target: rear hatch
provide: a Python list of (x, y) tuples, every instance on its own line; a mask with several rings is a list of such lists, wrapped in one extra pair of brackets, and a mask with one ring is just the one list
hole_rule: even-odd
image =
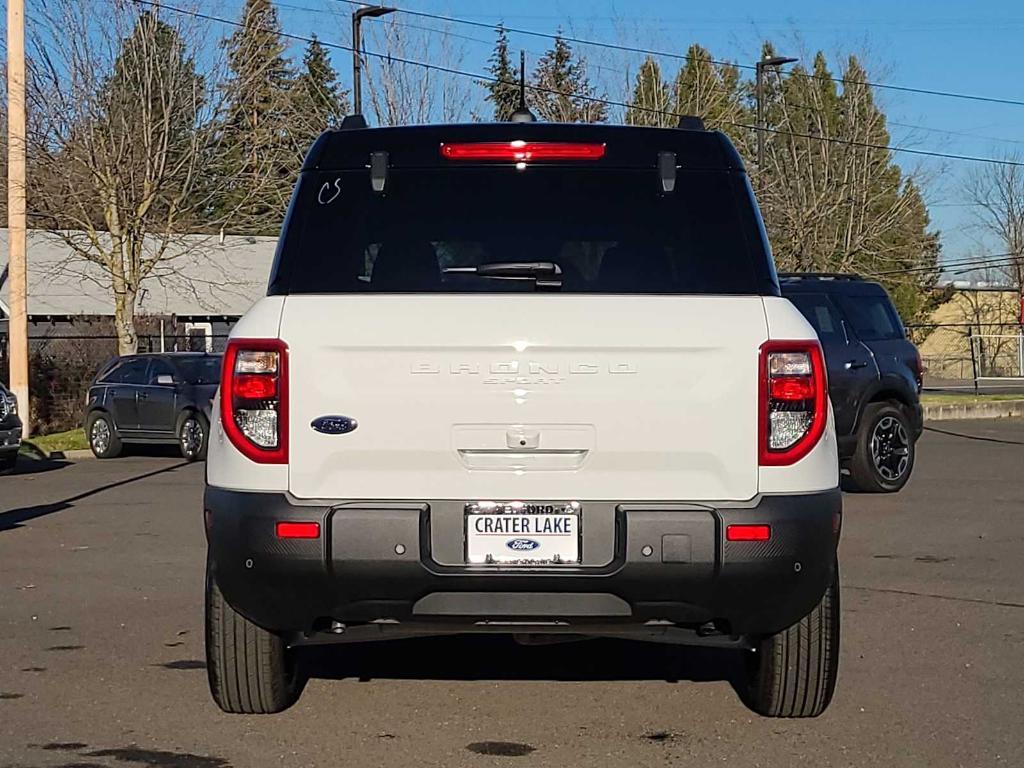
[[(434, 142), (432, 161), (398, 166), (394, 157), (354, 169), (306, 169), (297, 192), (271, 289), (286, 296), (279, 334), (290, 349), (289, 488), (296, 497), (324, 499), (746, 500), (757, 493), (758, 349), (768, 336), (761, 296), (775, 281), (743, 170), (716, 159), (717, 167), (672, 167), (670, 184), (657, 146), (630, 150), (648, 159), (638, 166), (609, 161), (615, 135), (634, 135), (620, 129), (585, 160), (543, 160), (473, 155), (464, 162)], [(345, 416), (359, 425), (342, 435), (311, 426), (324, 416)], [(677, 139), (683, 131), (642, 132)]]

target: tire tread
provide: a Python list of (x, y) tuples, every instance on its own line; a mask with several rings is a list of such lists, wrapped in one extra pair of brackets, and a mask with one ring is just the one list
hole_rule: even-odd
[(206, 596), (206, 636), (208, 676), (211, 693), (216, 703), (225, 712), (243, 714), (268, 714), (283, 711), (295, 703), (303, 687), (300, 678), (289, 670), (286, 657), (287, 650), (281, 638), (251, 622), (232, 608), (225, 600), (216, 583), (211, 570), (208, 574)]
[(796, 624), (762, 640), (751, 668), (747, 703), (755, 711), (765, 716), (791, 718), (818, 717), (828, 707), (834, 692), (838, 670), (839, 634), (839, 592), (837, 567), (835, 578), (816, 607)]

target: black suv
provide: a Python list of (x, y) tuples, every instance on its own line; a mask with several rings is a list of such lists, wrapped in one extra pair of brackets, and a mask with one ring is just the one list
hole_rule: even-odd
[(824, 351), (841, 463), (850, 474), (843, 481), (850, 489), (868, 492), (897, 492), (906, 484), (914, 467), (915, 444), (924, 426), (919, 398), (922, 381), (922, 360), (916, 347), (908, 340), (899, 316), (883, 286), (855, 275), (819, 273), (780, 274), (781, 293), (797, 307), (817, 331)]
[(85, 430), (92, 451), (99, 458), (112, 458), (120, 455), (123, 443), (177, 443), (183, 457), (191, 461), (205, 458), (208, 440), (211, 404), (219, 382), (222, 356), (203, 353), (163, 353), (127, 356), (113, 359), (102, 368), (89, 390), (86, 409)]
[(18, 404), (15, 396), (0, 382), (0, 472), (8, 472), (15, 467), (20, 446), (22, 433), (22, 423), (18, 415)]

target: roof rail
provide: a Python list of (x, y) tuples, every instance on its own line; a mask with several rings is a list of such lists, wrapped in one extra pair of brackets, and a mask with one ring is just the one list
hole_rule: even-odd
[(793, 272), (789, 273), (779, 273), (778, 277), (783, 280), (836, 280), (857, 281), (865, 279), (861, 275), (854, 273), (826, 272)]
[(707, 129), (702, 118), (698, 116), (680, 115), (677, 127), (678, 129), (691, 130), (698, 130), (703, 131)]
[(369, 127), (364, 117), (362, 114), (356, 113), (344, 117), (339, 127), (339, 130), (363, 129)]

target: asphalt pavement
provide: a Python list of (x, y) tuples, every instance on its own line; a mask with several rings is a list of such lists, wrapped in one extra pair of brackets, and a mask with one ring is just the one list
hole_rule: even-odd
[(831, 709), (816, 721), (759, 719), (741, 704), (728, 681), (736, 666), (733, 654), (604, 641), (524, 648), (497, 638), (446, 638), (319, 652), (310, 659), (320, 677), (311, 681), (298, 705), (278, 717), (224, 716), (208, 697), (203, 659), (202, 610), (204, 547), (201, 519), (202, 468), (169, 456), (137, 456), (115, 461), (38, 465), (0, 480), (0, 766), (244, 768), (267, 766), (620, 766), (728, 764), (742, 766), (1024, 766), (1024, 420), (997, 422), (943, 422), (921, 439), (917, 472), (906, 490), (897, 496), (847, 495), (841, 556), (843, 639), (839, 686)]

